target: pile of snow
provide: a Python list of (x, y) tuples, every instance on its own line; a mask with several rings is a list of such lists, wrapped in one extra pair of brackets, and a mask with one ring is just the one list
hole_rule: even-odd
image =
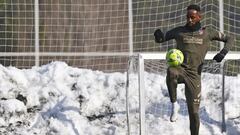
[[(55, 62), (39, 67), (34, 67), (31, 69), (19, 69), (12, 67), (4, 67), (0, 64), (0, 134), (3, 135), (96, 135), (125, 135), (127, 132), (126, 105), (126, 73), (107, 73), (85, 69), (73, 68), (62, 62)], [(178, 90), (178, 101), (181, 106), (180, 116), (177, 122), (173, 123), (169, 122), (170, 108), (170, 104), (164, 76), (150, 73), (146, 73), (146, 124), (148, 135), (157, 135), (161, 134), (168, 135), (190, 135), (189, 128), (188, 116), (185, 103), (184, 86), (179, 85)], [(204, 73), (203, 80), (202, 98), (200, 111), (201, 119), (201, 125), (200, 132), (206, 135), (217, 135), (221, 134), (221, 121), (219, 121), (220, 114), (214, 114), (213, 110), (220, 110), (212, 107), (215, 106), (220, 108), (221, 102), (221, 84), (216, 80), (219, 76)], [(240, 86), (240, 76), (234, 77), (226, 77), (226, 111), (227, 135), (236, 135), (240, 134), (240, 94), (237, 93)], [(137, 121), (138, 119), (138, 114), (136, 110), (138, 106), (138, 87), (137, 75), (131, 75), (130, 78), (129, 98), (131, 131), (132, 134), (139, 134)]]

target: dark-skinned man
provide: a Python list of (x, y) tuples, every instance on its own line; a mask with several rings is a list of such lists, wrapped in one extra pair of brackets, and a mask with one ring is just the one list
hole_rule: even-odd
[(154, 32), (155, 40), (158, 44), (173, 39), (175, 39), (177, 45), (177, 49), (181, 50), (184, 55), (184, 62), (178, 67), (168, 67), (166, 81), (170, 98), (172, 105), (172, 112), (170, 117), (170, 121), (174, 123), (177, 119), (178, 112), (180, 107), (177, 102), (177, 84), (181, 83), (185, 83), (185, 92), (186, 100), (188, 108), (190, 124), (190, 129), (191, 135), (199, 135), (200, 118), (199, 117), (199, 108), (201, 97), (201, 71), (205, 56), (210, 46), (210, 42), (214, 40), (221, 41), (225, 43), (224, 48), (218, 53), (214, 56), (213, 61), (221, 62), (230, 49), (233, 43), (233, 39), (218, 31), (207, 27), (202, 27), (200, 22), (202, 18), (200, 8), (198, 5), (189, 5), (187, 8), (187, 16), (186, 14), (187, 21), (186, 25), (174, 28), (165, 33), (158, 29)]

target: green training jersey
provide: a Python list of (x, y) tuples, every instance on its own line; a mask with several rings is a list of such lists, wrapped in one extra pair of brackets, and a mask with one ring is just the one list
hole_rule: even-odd
[(203, 62), (211, 43), (210, 42), (214, 40), (221, 41), (225, 43), (224, 49), (225, 49), (229, 50), (233, 43), (233, 39), (230, 37), (216, 30), (214, 30), (208, 27), (201, 27), (201, 26), (197, 29), (193, 30), (186, 26), (181, 26), (173, 29), (169, 31), (164, 35), (164, 39), (160, 41), (163, 42), (173, 39), (175, 39), (177, 45), (177, 49), (181, 50), (183, 52), (184, 56), (184, 60), (183, 64), (187, 67), (192, 69), (193, 70), (198, 70), (199, 66), (201, 66)]

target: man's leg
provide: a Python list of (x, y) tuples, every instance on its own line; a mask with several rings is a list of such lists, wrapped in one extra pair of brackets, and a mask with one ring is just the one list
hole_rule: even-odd
[(172, 103), (176, 102), (177, 98), (177, 92), (176, 92), (178, 81), (179, 76), (180, 72), (179, 68), (169, 67), (167, 71), (166, 83), (167, 85), (170, 98), (170, 100)]
[(181, 74), (181, 69), (179, 68), (169, 67), (167, 71), (167, 76), (166, 81), (167, 85), (170, 98), (172, 105), (172, 110), (171, 114), (170, 119), (171, 122), (175, 122), (177, 119), (178, 112), (180, 108), (180, 107), (176, 101), (177, 101), (177, 93), (176, 89), (177, 89), (178, 80), (179, 80), (181, 75), (180, 72)]
[(189, 118), (190, 122), (190, 127), (191, 135), (199, 135), (200, 120), (198, 111), (195, 110), (199, 110), (199, 104), (195, 104), (187, 103), (191, 105), (188, 105)]
[(185, 93), (187, 101), (188, 110), (189, 114), (190, 125), (191, 135), (199, 135), (200, 120), (199, 115), (199, 110), (201, 95), (201, 84), (199, 79), (191, 79), (193, 80), (189, 80), (188, 83), (185, 84), (186, 89)]

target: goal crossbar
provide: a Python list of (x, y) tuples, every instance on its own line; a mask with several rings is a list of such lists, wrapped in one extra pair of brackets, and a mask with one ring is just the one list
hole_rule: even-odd
[[(153, 59), (163, 60), (165, 59), (166, 53), (139, 53), (136, 55), (134, 56), (138, 58), (138, 71), (139, 81), (138, 79), (139, 87), (139, 109), (140, 127), (139, 129), (140, 135), (145, 135), (146, 131), (145, 130), (145, 100), (144, 75), (144, 60), (155, 60)], [(238, 60), (240, 59), (240, 55), (239, 52), (229, 52), (226, 56), (224, 61), (222, 62), (224, 63), (225, 60)], [(223, 88), (222, 89), (222, 110), (222, 128), (226, 127), (225, 126), (225, 112), (224, 107), (225, 109), (224, 102), (224, 84), (222, 84)], [(208, 52), (205, 58), (205, 60), (212, 60), (213, 58), (218, 52)], [(224, 83), (224, 79), (223, 78), (222, 83)], [(225, 130), (224, 128), (223, 132)]]
[[(145, 52), (142, 53), (136, 52), (132, 54), (128, 52), (91, 52), (39, 52), (38, 55), (41, 56), (136, 56), (140, 55), (143, 59), (165, 59), (166, 52), (153, 52), (149, 53)], [(37, 54), (34, 52), (2, 52), (1, 51), (0, 56), (34, 56)], [(240, 53), (238, 52), (229, 52), (224, 59), (228, 59), (235, 60), (240, 59)], [(214, 51), (207, 53), (206, 57), (205, 58), (206, 60), (210, 60), (219, 52), (212, 52)]]
[[(166, 53), (139, 53), (139, 57), (141, 57), (143, 59), (153, 59), (151, 60), (158, 59), (162, 59), (164, 60), (166, 56)], [(238, 52), (229, 52), (225, 57), (224, 59), (227, 60), (236, 60), (240, 59), (240, 53)], [(216, 52), (212, 51), (210, 53), (209, 51), (205, 57), (205, 60), (209, 60), (213, 59), (213, 57), (219, 52), (215, 51)]]

